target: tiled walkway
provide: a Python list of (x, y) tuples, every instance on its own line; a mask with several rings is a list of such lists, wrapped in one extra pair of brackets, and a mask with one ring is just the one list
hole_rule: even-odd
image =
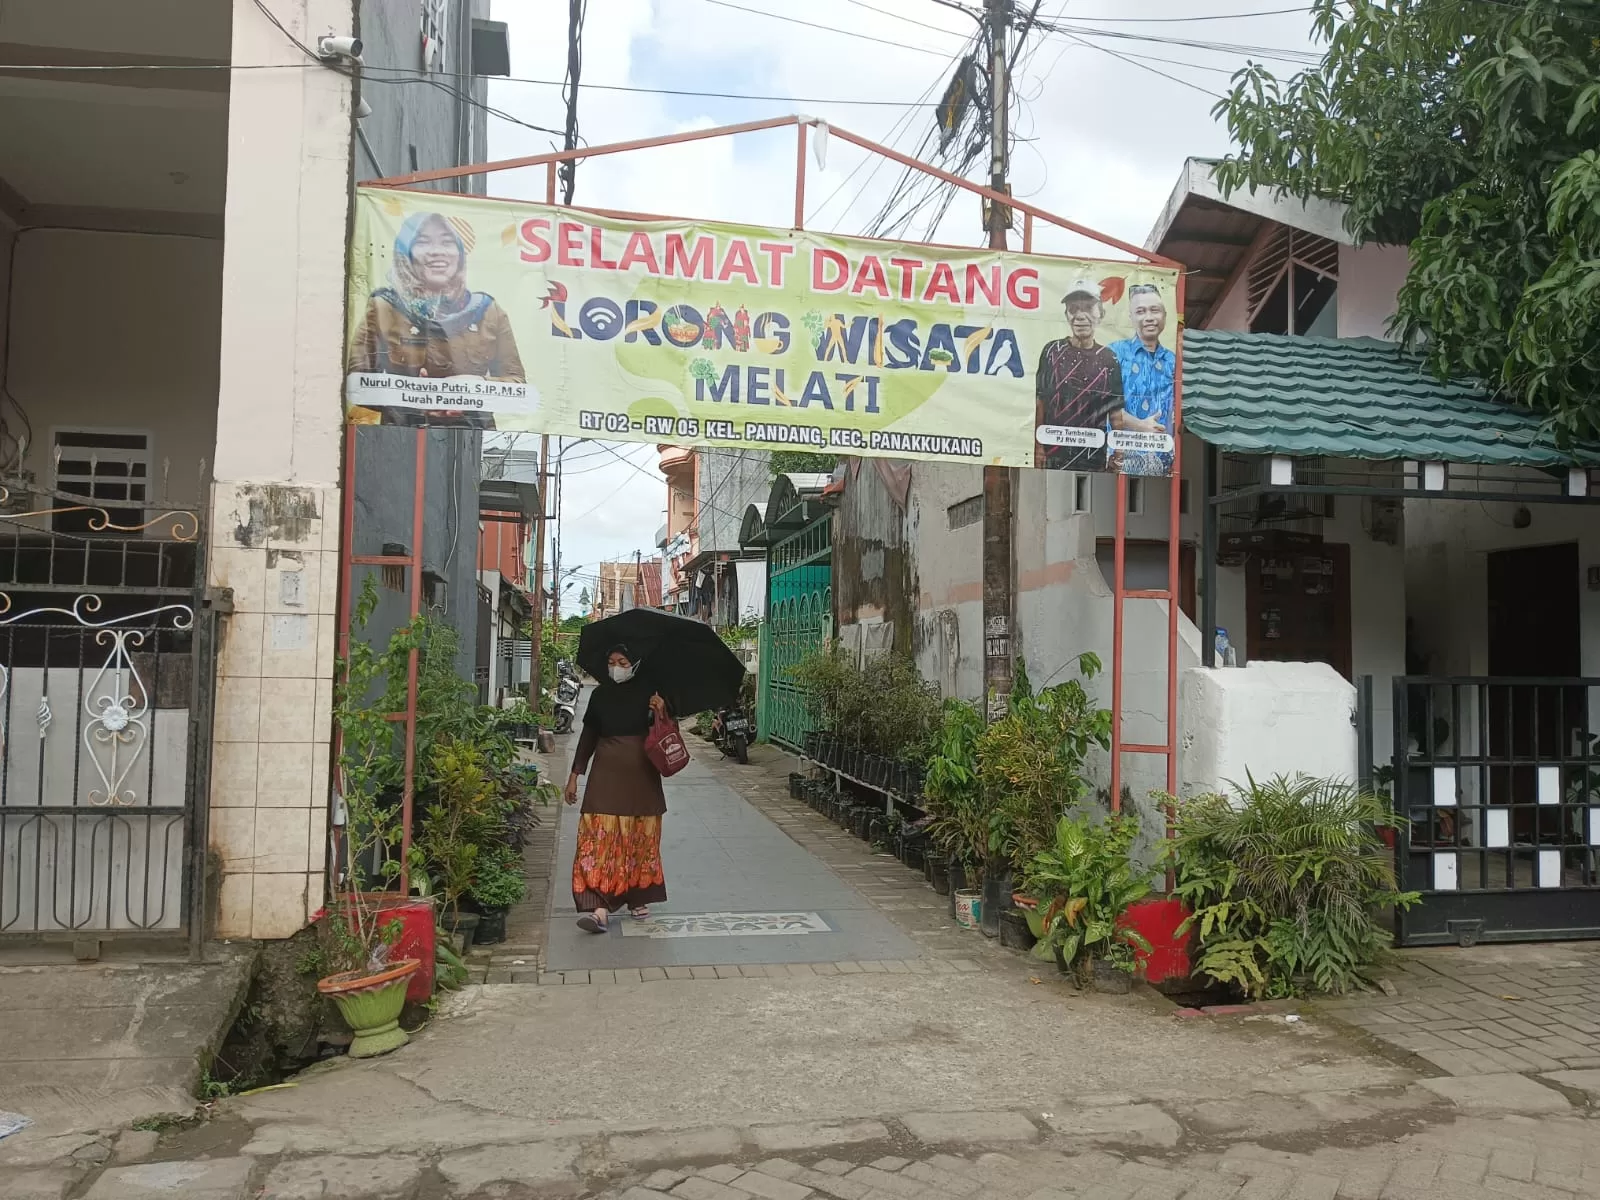
[(1355, 997), (1320, 1001), (1318, 1009), (1360, 1029), (1394, 1049), (1416, 1055), (1445, 1073), (1462, 1076), (1504, 1073), (1542, 1073), (1600, 1069), (1600, 945), (1593, 943), (1549, 943), (1521, 945), (1483, 945), (1407, 951), (1387, 973), (1387, 989)]
[[(645, 924), (620, 915), (604, 937), (579, 932), (567, 882), (575, 839), (577, 809), (550, 811), (543, 838), (529, 851), (530, 900), (510, 915), (507, 943), (474, 956), (479, 981), (557, 984), (625, 983), (667, 979), (866, 973), (909, 974), (976, 970), (996, 950), (980, 936), (952, 926), (946, 899), (935, 895), (921, 877), (788, 797), (787, 773), (795, 761), (773, 746), (754, 747), (747, 767), (725, 759), (699, 738), (690, 738), (692, 765), (666, 784), (668, 804), (662, 843), (669, 898)], [(576, 736), (570, 735), (542, 763), (552, 780), (564, 780)]]

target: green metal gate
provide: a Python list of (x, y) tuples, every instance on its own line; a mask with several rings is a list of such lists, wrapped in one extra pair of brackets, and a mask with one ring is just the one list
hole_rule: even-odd
[(774, 544), (769, 551), (767, 617), (762, 628), (758, 726), (760, 736), (798, 751), (812, 723), (806, 693), (792, 678), (792, 668), (826, 643), (832, 633), (831, 552), (831, 513), (824, 513), (805, 526)]

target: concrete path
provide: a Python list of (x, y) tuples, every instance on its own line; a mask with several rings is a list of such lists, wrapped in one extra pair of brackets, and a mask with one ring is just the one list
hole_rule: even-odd
[(190, 1107), (203, 1062), (219, 1044), (244, 1000), (253, 953), (226, 947), (210, 947), (211, 963), (193, 964), (181, 953), (143, 948), (120, 950), (109, 943), (101, 963), (76, 963), (69, 946), (43, 943), (10, 947), (0, 957), (0, 1110), (25, 1115), (30, 1123), (22, 1132), (0, 1140), (0, 1174), (24, 1164), (49, 1161), (93, 1143), (102, 1129), (117, 1127), (149, 1113)]
[[(203, 1121), (156, 1138), (126, 1134), (95, 1146), (104, 1169), (85, 1158), (42, 1166), (30, 1179), (0, 1176), (0, 1200), (334, 1200), (543, 1200), (549, 1198), (771, 1200), (993, 1197), (999, 1200), (1556, 1200), (1600, 1196), (1600, 1083), (1509, 1075), (1454, 1077), (1387, 1047), (1382, 1055), (1312, 1009), (1194, 1017), (1147, 991), (1119, 998), (1079, 993), (1039, 965), (950, 925), (947, 906), (913, 875), (787, 798), (783, 761), (767, 751), (751, 769), (715, 762), (704, 752), (673, 810), (700, 824), (707, 842), (756, 842), (761, 861), (790, 863), (789, 873), (859, 898), (860, 907), (815, 906), (841, 927), (790, 939), (861, 937), (880, 920), (909, 945), (900, 959), (746, 964), (719, 970), (650, 966), (524, 972), (522, 981), (475, 986), (450, 999), (406, 1048), (378, 1061), (330, 1061), (280, 1088), (215, 1104)], [(689, 881), (690, 893), (753, 912), (757, 884)], [(613, 934), (583, 947), (725, 945), (769, 936), (642, 939)], [(746, 807), (730, 804), (723, 790), (736, 785)], [(793, 845), (782, 850), (756, 817)]]
[(639, 922), (624, 914), (613, 918), (607, 935), (586, 934), (577, 928), (569, 881), (579, 815), (577, 807), (563, 809), (553, 888), (546, 970), (553, 972), (623, 968), (665, 968), (671, 966), (774, 964), (907, 959), (919, 956), (918, 947), (822, 861), (806, 851), (724, 781), (728, 771), (740, 770), (735, 763), (715, 772), (703, 759), (717, 757), (714, 748), (692, 738), (690, 766), (664, 783), (669, 811), (664, 820), (662, 849), (669, 901), (653, 907), (651, 921)]

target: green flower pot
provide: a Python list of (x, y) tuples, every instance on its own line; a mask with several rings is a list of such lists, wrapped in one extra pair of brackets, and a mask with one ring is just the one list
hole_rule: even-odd
[(404, 1006), (409, 978), (420, 966), (419, 960), (409, 959), (378, 972), (364, 970), (343, 973), (322, 979), (318, 984), (319, 991), (333, 999), (355, 1035), (348, 1053), (351, 1058), (368, 1058), (385, 1054), (406, 1044), (410, 1037), (399, 1025), (399, 1018)]

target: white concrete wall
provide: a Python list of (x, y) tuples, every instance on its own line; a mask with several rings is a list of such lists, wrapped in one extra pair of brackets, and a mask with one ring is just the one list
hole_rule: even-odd
[(1185, 748), (1181, 765), (1183, 794), (1232, 793), (1253, 778), (1260, 783), (1277, 776), (1306, 776), (1354, 781), (1358, 773), (1357, 732), (1353, 721), (1357, 690), (1332, 667), (1318, 663), (1260, 663), (1244, 669), (1190, 668), (1182, 674), (1181, 711)]
[[(231, 80), (220, 362), (210, 580), (233, 590), (235, 609), (222, 638), (216, 707), (210, 842), (224, 869), (216, 932), (221, 936), (285, 937), (298, 930), (323, 903), (327, 849), (333, 659), (338, 582), (345, 250), (351, 175), (351, 80), (335, 72), (306, 66), (303, 54), (248, 0), (233, 0), (233, 62), (280, 65), (284, 70), (236, 70)], [(353, 31), (350, 0), (297, 0), (274, 8), (290, 32), (304, 42)]]
[[(1096, 477), (1092, 512), (1074, 512), (1075, 478), (1070, 473), (1023, 470), (1016, 493), (1017, 645), (1036, 689), (1072, 678), (1079, 655), (1090, 651), (1100, 656), (1106, 672), (1087, 685), (1102, 705), (1110, 707), (1113, 606), (1110, 586), (1095, 557), (1096, 524), (1111, 519), (1110, 477)], [(949, 530), (947, 508), (982, 491), (981, 469), (916, 463), (912, 470), (906, 536), (913, 549), (918, 591), (918, 665), (924, 677), (939, 684), (943, 693), (975, 701), (981, 698), (983, 662), (981, 565), (982, 523)], [(1157, 601), (1132, 601), (1126, 610), (1123, 735), (1128, 742), (1165, 742), (1167, 605)], [(1159, 757), (1127, 755), (1122, 779), (1137, 803), (1144, 805), (1151, 790), (1165, 787), (1165, 763)], [(1138, 536), (1165, 537), (1167, 484), (1154, 480), (1150, 493), (1155, 513), (1140, 520)], [(1180, 669), (1199, 662), (1199, 631), (1180, 613)], [(1090, 765), (1101, 786), (1109, 782), (1109, 762), (1097, 754)]]
[(1341, 245), (1339, 249), (1339, 282), (1337, 294), (1337, 336), (1343, 338), (1366, 337), (1389, 339), (1388, 323), (1396, 310), (1396, 299), (1409, 267), (1409, 248), (1402, 246), (1368, 245), (1357, 247)]
[[(216, 441), (217, 350), (222, 294), (222, 242), (199, 238), (42, 229), (19, 235), (14, 260), (13, 344), (6, 386), (33, 424), (33, 438), (23, 465), (44, 485), (53, 485), (53, 429), (96, 428), (149, 434), (153, 502), (165, 498), (190, 505), (203, 499), (202, 463), (211, 461)], [(163, 482), (163, 462), (171, 467)]]

